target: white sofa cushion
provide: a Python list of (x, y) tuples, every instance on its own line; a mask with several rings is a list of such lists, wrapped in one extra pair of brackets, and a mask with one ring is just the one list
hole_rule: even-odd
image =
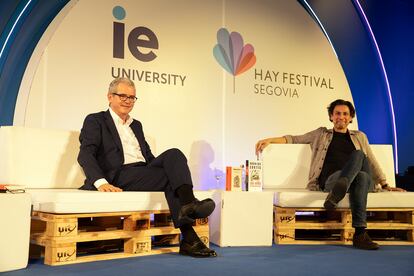
[[(74, 189), (28, 189), (25, 191), (31, 195), (33, 210), (50, 213), (84, 213), (107, 212), (122, 212), (133, 211), (156, 210), (169, 210), (168, 205), (163, 192), (106, 192), (90, 191)], [(212, 196), (212, 191), (196, 191), (195, 196), (201, 200)]]
[[(307, 184), (311, 158), (311, 150), (309, 145), (297, 144), (277, 144), (268, 146), (263, 153), (263, 177), (264, 191), (274, 191), (274, 204), (281, 207), (304, 208), (323, 208), (323, 204), (327, 194), (319, 191), (310, 191), (305, 188)], [(397, 192), (380, 192), (368, 194), (367, 208), (414, 208), (414, 193), (410, 192), (403, 193)], [(389, 185), (395, 187), (394, 166), (392, 147), (391, 145), (370, 145), (376, 158), (386, 175)], [(338, 208), (350, 208), (348, 194), (338, 205)]]
[[(316, 191), (309, 191), (305, 189), (267, 190), (266, 191), (274, 191), (274, 205), (282, 207), (299, 208), (323, 208), (323, 204), (327, 195), (327, 193)], [(403, 193), (397, 192), (380, 192), (376, 193), (369, 193), (368, 195), (367, 208), (414, 208), (414, 193), (410, 192)], [(343, 200), (338, 203), (338, 208), (350, 208), (348, 193)]]

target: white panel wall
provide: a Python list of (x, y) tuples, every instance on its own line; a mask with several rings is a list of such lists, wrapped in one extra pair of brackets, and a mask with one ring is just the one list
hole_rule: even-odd
[[(352, 99), (344, 74), (328, 42), (319, 28), (296, 1), (268, 0), (232, 0), (118, 1), (80, 0), (71, 2), (72, 8), (63, 13), (52, 26), (56, 29), (47, 42), (38, 46), (31, 62), (31, 69), (26, 72), (25, 79), (30, 85), (21, 86), (15, 116), (15, 124), (20, 125), (58, 129), (80, 130), (84, 118), (87, 114), (107, 109), (106, 93), (108, 84), (112, 80), (111, 67), (179, 75), (185, 78), (184, 85), (164, 84), (136, 79), (138, 101), (131, 115), (143, 123), (146, 134), (155, 140), (157, 154), (171, 147), (180, 148), (188, 157), (196, 188), (200, 189), (215, 188), (224, 184), (223, 174), (225, 165), (237, 165), (254, 156), (254, 144), (259, 138), (282, 135), (287, 133), (298, 134), (322, 125), (330, 126), (325, 107), (336, 98)], [(213, 47), (217, 43), (216, 34), (221, 27), (240, 33), (246, 43), (250, 43), (254, 46), (257, 59), (255, 66), (241, 75), (234, 77), (222, 69), (213, 56)], [(139, 61), (129, 51), (125, 40), (125, 59), (112, 58), (113, 30), (113, 21), (125, 23), (126, 37), (134, 27), (145, 26), (155, 33), (159, 42), (156, 59), (150, 62)], [(283, 82), (283, 73), (314, 76), (331, 80), (332, 89)], [(255, 88), (260, 85), (297, 93), (291, 95), (259, 94)], [(126, 19), (116, 20), (112, 13), (113, 7), (120, 5), (126, 10)], [(270, 80), (256, 77), (255, 72), (279, 72), (279, 78)], [(149, 49), (139, 49), (145, 52)]]

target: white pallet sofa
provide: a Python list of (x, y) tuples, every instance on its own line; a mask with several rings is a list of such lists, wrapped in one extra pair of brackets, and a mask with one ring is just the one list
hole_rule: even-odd
[[(328, 222), (319, 222), (308, 217), (301, 221), (296, 214), (307, 214), (314, 215), (324, 211), (323, 206), (327, 193), (316, 191), (310, 191), (306, 189), (311, 161), (311, 150), (309, 145), (299, 144), (272, 144), (263, 151), (263, 173), (264, 191), (274, 191), (275, 220), (274, 225), (274, 243), (325, 244), (335, 243), (340, 244), (351, 244), (353, 232), (351, 225), (350, 207), (348, 193), (338, 205), (338, 212), (342, 213), (334, 227)], [(367, 209), (371, 215), (377, 213), (384, 217), (389, 217), (382, 220), (383, 224), (377, 223), (368, 223), (368, 228), (398, 231), (407, 230), (406, 240), (400, 241), (378, 241), (383, 244), (409, 244), (413, 245), (414, 193), (410, 192), (386, 192), (368, 193)], [(386, 176), (389, 185), (395, 188), (394, 163), (392, 145), (370, 145)], [(306, 238), (301, 239), (295, 236), (295, 231), (310, 229), (319, 230), (331, 229), (332, 227), (342, 231), (338, 240), (332, 241), (327, 240), (321, 241)], [(395, 217), (400, 215), (405, 218), (395, 219)], [(397, 222), (401, 222), (400, 230), (397, 226)], [(314, 224), (306, 224), (306, 219)], [(388, 222), (389, 228), (385, 227)]]
[[(168, 216), (168, 205), (163, 192), (134, 192), (106, 193), (95, 191), (87, 191), (77, 189), (83, 184), (84, 174), (77, 162), (77, 157), (79, 150), (79, 132), (74, 131), (54, 130), (13, 126), (2, 126), (0, 130), (0, 183), (23, 185), (27, 188), (25, 192), (30, 194), (32, 203), (32, 229), (31, 242), (47, 247), (45, 254), (45, 263), (55, 265), (74, 263), (170, 252), (176, 252), (178, 248), (167, 249), (155, 251), (150, 249), (151, 244), (136, 243), (132, 245), (125, 243), (125, 253), (105, 254), (89, 257), (76, 257), (76, 243), (93, 240), (118, 239), (130, 240), (135, 239), (140, 235), (136, 225), (123, 226), (123, 230), (108, 231), (101, 233), (76, 235), (71, 229), (78, 226), (78, 219), (98, 217), (103, 218), (115, 217), (123, 221), (127, 218), (136, 224), (138, 220), (149, 220), (145, 227), (147, 231), (145, 238), (146, 242), (152, 236), (166, 234), (179, 235), (179, 230), (173, 228), (170, 221), (168, 227), (154, 229), (154, 216)], [(204, 242), (208, 243), (208, 221), (197, 222), (196, 232), (203, 235)], [(211, 197), (213, 192), (205, 191), (196, 191), (195, 196), (200, 199)], [(46, 223), (41, 230), (41, 234), (33, 235), (38, 230), (39, 226), (34, 225), (33, 221), (41, 221)], [(72, 243), (69, 249), (55, 247), (58, 242)], [(59, 241), (53, 237), (67, 239)], [(70, 229), (67, 233), (61, 229)], [(69, 240), (68, 236), (76, 236)], [(60, 258), (67, 255), (69, 258)]]

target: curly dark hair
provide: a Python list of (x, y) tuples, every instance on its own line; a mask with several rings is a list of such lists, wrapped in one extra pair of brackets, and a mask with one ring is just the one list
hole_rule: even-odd
[(332, 123), (332, 120), (330, 119), (333, 114), (333, 112), (336, 106), (340, 105), (344, 105), (348, 106), (348, 107), (350, 111), (350, 115), (353, 119), (355, 116), (355, 109), (352, 103), (351, 102), (340, 99), (338, 99), (334, 101), (327, 107), (329, 118), (329, 119)]

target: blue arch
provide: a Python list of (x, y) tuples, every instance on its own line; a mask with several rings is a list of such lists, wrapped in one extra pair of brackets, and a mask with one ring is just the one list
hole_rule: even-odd
[(394, 147), (396, 166), (398, 172), (397, 153), (396, 128), (393, 113), (392, 100), (385, 73), (382, 67), (381, 58), (378, 54), (376, 47), (376, 43), (365, 20), (363, 12), (360, 8), (358, 0), (349, 1), (337, 0), (324, 1), (312, 0), (298, 0), (323, 30), (328, 37), (337, 55), (348, 81), (356, 109), (358, 118), (359, 129), (366, 133), (371, 143), (380, 144), (392, 144)]
[(28, 0), (22, 0), (18, 1), (0, 1), (0, 30), (1, 30), (0, 43), (0, 125), (12, 125), (18, 92), (26, 67), (35, 48), (39, 40), (50, 23), (64, 6), (70, 1), (68, 0), (56, 0), (50, 1)]

